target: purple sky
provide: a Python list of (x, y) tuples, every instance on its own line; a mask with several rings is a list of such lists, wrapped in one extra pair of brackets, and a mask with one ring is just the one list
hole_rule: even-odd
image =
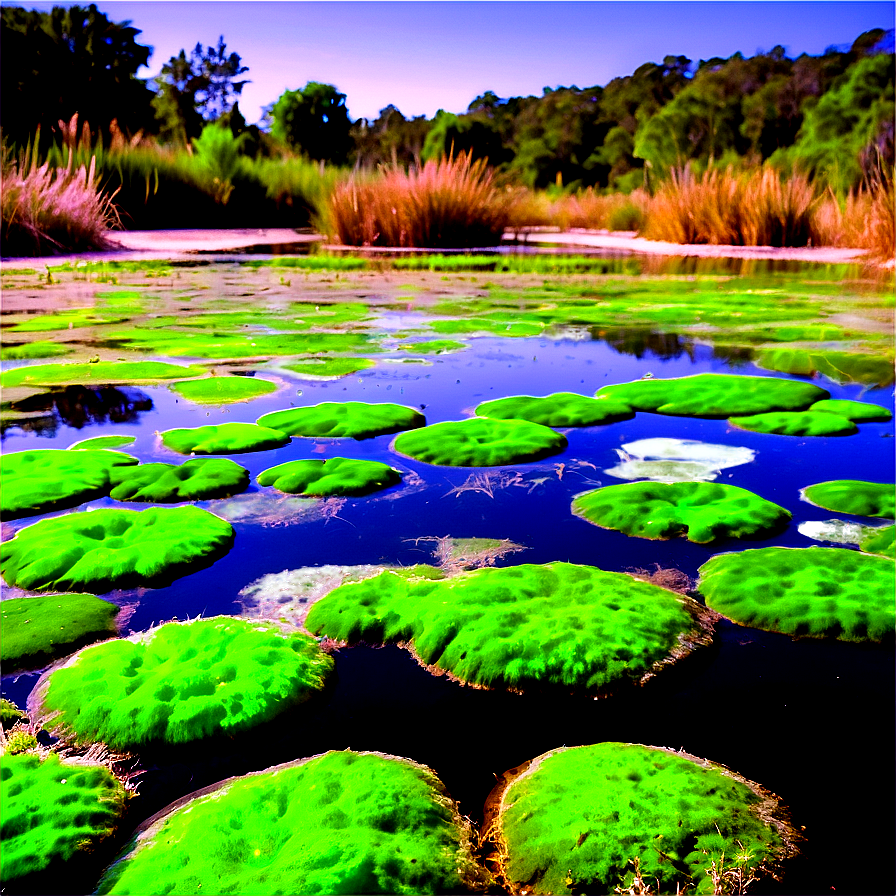
[[(302, 88), (310, 79), (333, 84), (345, 94), (350, 116), (373, 118), (390, 102), (408, 117), (424, 114), (429, 118), (440, 108), (461, 113), (477, 95), (490, 89), (502, 97), (542, 93), (542, 87), (602, 85), (648, 61), (660, 61), (665, 54), (685, 55), (694, 60), (742, 52), (746, 57), (781, 43), (791, 56), (822, 53), (828, 46), (850, 44), (861, 32), (875, 27), (894, 28), (894, 2), (778, 2), (431, 2), (308, 2), (247, 0), (195, 2), (146, 0), (93, 0), (112, 21), (130, 20), (142, 32), (137, 41), (155, 48), (148, 67), (139, 76), (157, 75), (164, 61), (199, 42), (213, 45), (222, 33), (229, 50), (238, 52), (249, 69), (240, 107), (250, 123), (286, 89)], [(11, 2), (1, 3), (45, 10), (72, 2)]]

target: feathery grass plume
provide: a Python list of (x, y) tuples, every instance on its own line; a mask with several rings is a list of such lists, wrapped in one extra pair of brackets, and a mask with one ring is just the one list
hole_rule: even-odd
[(514, 229), (527, 227), (552, 226), (564, 230), (576, 228), (636, 231), (642, 226), (650, 198), (644, 190), (638, 189), (627, 195), (622, 193), (601, 194), (590, 187), (575, 193), (553, 196), (549, 193), (522, 189), (510, 197), (508, 226)]
[(473, 161), (470, 155), (461, 153), (458, 157), (427, 161), (422, 167), (405, 172), (394, 167), (368, 179), (356, 174), (335, 188), (328, 207), (328, 230), (345, 245), (436, 248), (466, 248), (497, 244), (508, 221), (507, 200), (494, 186), (493, 176), (482, 159)]
[(775, 169), (765, 166), (748, 176), (744, 184), (741, 237), (744, 245), (769, 246), (803, 246), (816, 242), (813, 226), (813, 211), (816, 200), (812, 185), (804, 174), (793, 173), (783, 181)]

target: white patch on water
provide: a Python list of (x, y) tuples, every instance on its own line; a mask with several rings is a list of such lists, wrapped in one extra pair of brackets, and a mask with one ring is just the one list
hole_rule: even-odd
[(603, 471), (616, 478), (632, 481), (642, 479), (664, 482), (699, 481), (711, 481), (717, 478), (721, 470), (751, 462), (755, 459), (756, 451), (743, 447), (707, 443), (695, 440), (664, 438), (650, 438), (624, 444), (616, 451), (620, 459), (620, 463)]

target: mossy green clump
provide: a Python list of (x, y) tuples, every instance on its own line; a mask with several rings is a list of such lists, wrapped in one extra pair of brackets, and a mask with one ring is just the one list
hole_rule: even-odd
[(566, 438), (548, 427), (522, 420), (499, 420), (481, 417), (477, 417), (464, 420), (441, 422), (416, 431), (403, 433), (394, 440), (393, 446), (395, 451), (431, 464), (446, 466), (495, 466), (533, 461), (562, 451), (567, 445)]
[(881, 555), (896, 559), (896, 526), (887, 526), (883, 527), (867, 529), (860, 542), (860, 548), (863, 552)]
[(96, 843), (112, 833), (123, 810), (126, 794), (124, 788), (105, 767), (81, 762), (62, 762), (57, 754), (51, 753), (44, 759), (33, 753), (0, 756), (0, 790), (3, 808), (2, 826), (3, 856), (0, 877), (4, 886), (15, 890), (33, 874), (60, 866), (94, 847)]
[(39, 359), (64, 356), (72, 352), (72, 348), (64, 344), (42, 340), (22, 344), (6, 345), (0, 347), (0, 360)]
[(836, 414), (854, 422), (883, 422), (892, 419), (892, 414), (888, 409), (872, 403), (838, 399), (827, 399), (814, 403), (808, 410), (812, 412), (823, 412)]
[(127, 894), (161, 893), (418, 894), (472, 892), (488, 876), (472, 860), (468, 827), (432, 771), (407, 760), (371, 753), (333, 752), (228, 781), (161, 815), (131, 846), (100, 882), (98, 893)]
[(268, 720), (289, 707), (305, 701), (322, 689), (334, 663), (308, 635), (273, 622), (248, 621), (225, 617), (214, 617), (186, 623), (170, 622), (147, 632), (81, 649), (67, 664), (50, 672), (39, 695), (40, 712), (54, 714), (54, 721), (81, 742), (101, 741), (116, 749), (130, 749), (149, 743), (183, 743), (217, 735), (230, 735)]
[(612, 399), (628, 405), (636, 410), (672, 415), (704, 417), (725, 417), (763, 413), (768, 411), (801, 410), (818, 401), (829, 397), (829, 392), (812, 384), (778, 378), (706, 373), (686, 377), (666, 379), (652, 378), (603, 387), (595, 395), (600, 400)]
[(112, 487), (110, 497), (115, 500), (166, 503), (207, 500), (229, 497), (245, 491), (249, 484), (249, 472), (243, 467), (231, 460), (224, 458), (197, 458), (179, 465), (152, 463), (114, 471), (111, 477)]
[(116, 631), (115, 619), (120, 607), (89, 594), (60, 594), (49, 596), (8, 599), (0, 602), (0, 652), (4, 673), (38, 667), (67, 654), (88, 643), (114, 635)]
[(210, 378), (178, 382), (171, 385), (170, 389), (190, 401), (201, 404), (217, 405), (251, 400), (276, 391), (278, 385), (267, 380), (241, 376), (216, 376)]
[(108, 435), (90, 438), (76, 442), (69, 446), (67, 450), (85, 450), (112, 449), (133, 444), (136, 440), (136, 436), (120, 435)]
[(333, 379), (365, 370), (375, 366), (375, 361), (364, 358), (346, 358), (337, 357), (326, 359), (308, 359), (304, 361), (279, 365), (284, 369), (307, 379)]
[(363, 439), (425, 426), (425, 417), (416, 409), (396, 404), (347, 401), (349, 402), (325, 402), (315, 405), (278, 411), (263, 415), (256, 421), (260, 425), (270, 427), (291, 436), (306, 437)]
[(286, 493), (313, 496), (332, 496), (363, 495), (386, 488), (401, 481), (401, 474), (389, 465), (378, 462), (335, 457), (325, 460), (312, 459), (292, 461), (267, 469), (257, 476), (258, 485), (271, 486)]
[(0, 698), (0, 727), (7, 728), (26, 718), (25, 714), (11, 701), (4, 698)]
[(896, 483), (880, 483), (856, 480), (834, 480), (811, 485), (801, 490), (801, 496), (812, 504), (835, 512), (863, 516), (892, 518), (896, 517)]
[(41, 520), (20, 530), (11, 540), (0, 546), (0, 572), (7, 583), (28, 590), (86, 591), (98, 594), (117, 588), (161, 586), (189, 573), (206, 567), (230, 550), (235, 536), (231, 525), (213, 514), (196, 507), (187, 506), (175, 508), (150, 508), (145, 510), (101, 509)]
[(3, 480), (2, 494), (0, 498), (0, 513), (4, 519), (14, 519), (37, 514), (56, 509), (74, 506), (90, 499), (108, 494), (111, 484), (111, 474), (117, 468), (138, 464), (137, 459), (127, 454), (106, 450), (76, 452), (60, 449), (33, 449), (4, 455), (0, 459), (0, 474)]
[(607, 399), (601, 400), (567, 392), (560, 392), (543, 397), (515, 396), (484, 402), (476, 407), (475, 412), (478, 416), (496, 419), (517, 419), (552, 427), (575, 427), (605, 424), (632, 418), (635, 412), (627, 405)]
[(688, 652), (703, 639), (695, 601), (624, 574), (560, 562), (504, 568), (484, 568), (436, 579), (428, 568), (426, 578), (411, 571), (388, 571), (364, 581), (342, 585), (313, 605), (305, 623), (310, 632), (350, 643), (396, 642), (409, 645), (424, 664), (452, 674), (462, 681), (481, 687), (524, 690), (551, 687), (594, 693), (609, 690), (622, 683), (646, 679), (670, 659)]
[(156, 361), (109, 362), (36, 365), (16, 368), (3, 372), (0, 378), (0, 385), (5, 388), (16, 386), (49, 386), (71, 384), (113, 384), (126, 383), (151, 384), (166, 380), (203, 376), (207, 373), (204, 368), (194, 366), (186, 367)]
[(850, 435), (858, 432), (858, 427), (850, 420), (838, 414), (810, 411), (795, 412), (780, 411), (730, 418), (728, 422), (734, 426), (754, 432), (792, 436), (809, 436), (813, 437)]
[(692, 542), (705, 543), (721, 538), (744, 538), (783, 526), (792, 518), (789, 511), (747, 490), (731, 485), (700, 481), (682, 482), (647, 482), (624, 483), (591, 490), (576, 496), (572, 504), (573, 513), (600, 527), (620, 531), (632, 536), (654, 539), (666, 539), (684, 535)]
[(894, 562), (890, 559), (845, 548), (787, 548), (773, 547), (716, 555), (700, 568), (699, 591), (705, 596), (707, 605), (724, 616), (743, 625), (795, 636), (826, 637), (849, 641), (875, 641), (892, 640), (896, 623), (893, 601)]
[(762, 350), (757, 359), (757, 363), (766, 369), (798, 375), (812, 376), (819, 372), (838, 383), (855, 382), (877, 387), (884, 387), (894, 384), (894, 365), (892, 359), (867, 354), (849, 353), (840, 351), (787, 349)]
[(486, 318), (472, 318), (463, 320), (432, 320), (429, 325), (433, 331), (442, 334), (470, 334), (481, 333), (512, 337), (528, 337), (540, 335), (544, 329), (544, 324), (536, 321), (513, 321), (497, 320)]
[(254, 424), (233, 422), (217, 425), (209, 425), (192, 428), (179, 428), (161, 432), (161, 439), (164, 446), (182, 454), (234, 454), (268, 450), (281, 447), (289, 442), (289, 436), (278, 430)]
[(123, 314), (111, 315), (105, 312), (99, 313), (94, 308), (86, 308), (55, 312), (30, 316), (25, 320), (10, 326), (9, 331), (14, 332), (40, 332), (79, 328), (119, 322), (128, 319)]
[(511, 892), (525, 891), (537, 894), (640, 892), (630, 888), (638, 871), (657, 893), (692, 892), (715, 893), (709, 871), (713, 862), (719, 870), (743, 870), (745, 879), (795, 852), (790, 825), (776, 798), (724, 768), (690, 755), (634, 744), (602, 743), (554, 750), (538, 758), (502, 792), (497, 821), (502, 870)]

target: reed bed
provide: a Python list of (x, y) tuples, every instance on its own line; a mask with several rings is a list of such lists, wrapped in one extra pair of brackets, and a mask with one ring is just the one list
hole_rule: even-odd
[(894, 176), (892, 172), (881, 174), (868, 186), (856, 192), (850, 192), (842, 202), (829, 190), (816, 211), (816, 225), (822, 244), (867, 249), (871, 261), (886, 261), (896, 257), (896, 191), (894, 187)]
[(645, 191), (638, 189), (629, 194), (602, 194), (590, 188), (573, 193), (552, 196), (548, 193), (525, 190), (512, 194), (508, 227), (518, 230), (527, 227), (557, 227), (561, 230), (577, 228), (618, 231), (638, 231), (643, 223), (650, 198)]

